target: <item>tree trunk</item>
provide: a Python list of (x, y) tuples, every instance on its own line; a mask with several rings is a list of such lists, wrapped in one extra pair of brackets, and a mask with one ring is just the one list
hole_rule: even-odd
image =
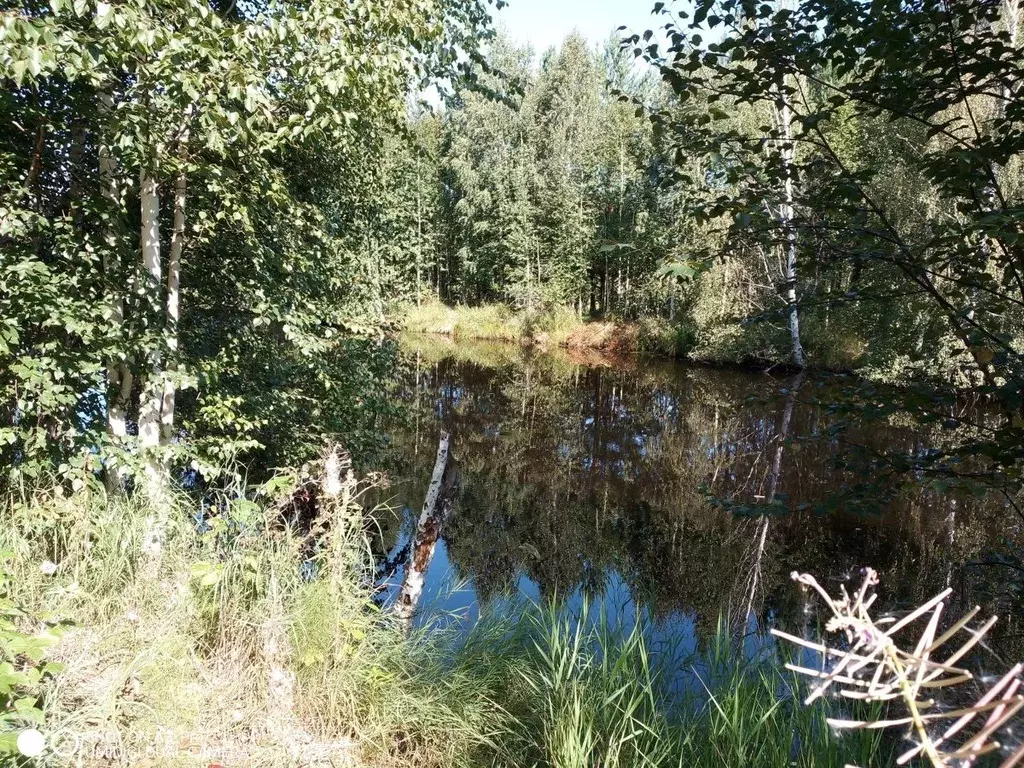
[[(150, 308), (157, 317), (163, 314), (160, 299), (162, 291), (162, 269), (160, 247), (158, 186), (155, 179), (143, 170), (140, 180), (141, 246), (143, 266), (148, 278), (147, 292), (150, 298)], [(163, 367), (163, 356), (159, 346), (152, 352), (150, 369), (145, 386), (139, 412), (139, 440), (141, 449), (147, 456), (147, 472), (149, 468), (149, 461), (153, 460), (160, 444), (160, 419), (163, 397), (163, 388), (161, 378)]]
[[(151, 504), (151, 512), (145, 523), (141, 548), (143, 574), (149, 578), (155, 578), (161, 566), (167, 518), (167, 485), (166, 468), (160, 454), (161, 430), (161, 412), (164, 392), (162, 344), (157, 344), (150, 357), (150, 369), (143, 387), (139, 409), (139, 446), (143, 464), (145, 492)], [(140, 175), (141, 246), (143, 266), (148, 278), (146, 289), (150, 302), (151, 318), (159, 318), (165, 309), (161, 300), (162, 288), (162, 269), (160, 248), (158, 184), (153, 176), (143, 169)]]
[[(1020, 0), (1003, 0), (1002, 11), (1002, 18), (1009, 40), (1009, 47), (1017, 49), (1020, 24)], [(1006, 109), (1006, 104), (1012, 101), (1012, 88), (1010, 83), (1004, 82), (1001, 88), (1002, 99), (997, 103), (997, 117), (1004, 117)]]
[(80, 119), (76, 119), (71, 129), (71, 145), (69, 153), (69, 210), (71, 214), (75, 229), (81, 232), (85, 222), (84, 191), (82, 181), (87, 172), (83, 161), (87, 131), (84, 122)]
[[(187, 180), (183, 170), (176, 176), (172, 232), (168, 259), (166, 312), (167, 346), (170, 357), (167, 367), (168, 372), (173, 372), (176, 368), (175, 356), (178, 349), (178, 323), (180, 315), (180, 272), (185, 230), (185, 210), (187, 190)], [(164, 443), (169, 443), (173, 433), (175, 410), (176, 385), (172, 377), (165, 374), (163, 378), (163, 394), (161, 408), (161, 438)]]
[[(780, 424), (776, 436), (775, 451), (769, 477), (767, 503), (772, 505), (777, 495), (781, 472), (784, 443), (788, 436), (793, 413), (798, 393), (802, 386), (805, 374), (801, 371), (792, 381), (787, 396)], [(752, 567), (749, 581), (750, 585), (746, 609), (741, 621), (746, 622), (751, 614), (760, 580), (762, 564), (770, 521), (766, 514), (760, 521), (756, 533)]]
[[(150, 353), (149, 368), (144, 381), (140, 401), (138, 422), (140, 451), (143, 464), (145, 488), (150, 500), (159, 511), (157, 517), (148, 521), (143, 546), (144, 554), (158, 566), (163, 541), (162, 509), (165, 499), (166, 483), (165, 470), (159, 449), (161, 441), (161, 413), (163, 401), (163, 355), (162, 344), (158, 343)], [(151, 317), (154, 322), (163, 315), (162, 290), (162, 271), (159, 222), (159, 194), (157, 180), (144, 170), (140, 176), (141, 247), (144, 270), (148, 278), (146, 289), (149, 299)]]
[[(26, 177), (25, 188), (30, 196), (34, 188), (36, 188), (42, 169), (44, 152), (46, 148), (46, 141), (47, 131), (45, 125), (40, 124), (37, 131), (32, 153), (32, 157), (29, 169)], [(35, 209), (39, 210), (41, 195), (37, 190), (35, 202)]]
[(408, 630), (411, 626), (411, 622), (424, 587), (426, 574), (433, 557), (436, 545), (445, 519), (449, 514), (453, 502), (455, 481), (454, 470), (449, 461), (450, 433), (441, 431), (434, 469), (417, 528), (406, 569), (400, 594), (394, 605), (394, 613)]
[[(989, 164), (990, 178), (982, 190), (981, 209), (983, 213), (989, 214), (999, 206), (999, 177), (1003, 167), (994, 161)], [(1001, 19), (1009, 40), (1010, 48), (1016, 48), (1019, 21), (1019, 0), (1002, 0)], [(988, 384), (993, 384), (994, 368), (990, 363), (984, 361), (976, 354), (969, 332), (958, 331), (967, 349), (974, 357), (983, 381)], [(996, 123), (1005, 117), (1006, 104), (1013, 101), (1011, 83), (1003, 81), (1000, 86), (1000, 98), (996, 99), (991, 122)], [(981, 259), (981, 272), (988, 272), (992, 258), (992, 240), (988, 234), (981, 233), (978, 249)], [(972, 286), (968, 292), (967, 306), (965, 316), (969, 324), (974, 324), (979, 303), (980, 293), (978, 286)]]
[[(123, 358), (119, 355), (107, 360), (107, 432), (115, 447), (121, 447), (127, 435), (127, 413), (133, 385), (133, 374)], [(124, 310), (117, 234), (108, 230), (103, 267), (107, 296), (107, 302), (113, 333), (119, 337), (123, 334)], [(118, 165), (108, 143), (104, 139), (99, 148), (99, 172), (102, 194), (112, 211), (119, 211), (121, 206), (121, 191), (118, 176)], [(115, 466), (108, 471), (106, 479), (108, 491), (118, 491), (123, 488), (125, 473), (122, 468), (118, 468), (115, 460)], [(100, 97), (101, 110), (106, 116), (113, 110), (113, 102), (109, 94), (104, 93)]]
[(783, 227), (785, 242), (785, 299), (788, 308), (789, 326), (794, 362), (798, 368), (804, 368), (806, 363), (800, 336), (796, 283), (797, 251), (797, 239), (794, 225), (793, 186), (793, 167), (792, 114), (785, 91), (783, 78), (778, 87), (778, 112), (781, 132), (783, 137), (780, 149), (780, 159), (784, 176), (783, 202), (780, 208), (780, 220)]
[(421, 287), (422, 233), (421, 185), (420, 180), (420, 163), (417, 159), (416, 168), (416, 198), (417, 232), (416, 261), (416, 302), (417, 306), (421, 306), (422, 291)]

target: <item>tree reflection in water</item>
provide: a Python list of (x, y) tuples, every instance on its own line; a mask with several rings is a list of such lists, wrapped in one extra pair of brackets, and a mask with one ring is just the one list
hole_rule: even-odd
[[(400, 550), (402, 535), (409, 536), (429, 485), (439, 431), (449, 430), (462, 477), (452, 513), (440, 537), (443, 549), (428, 575), (426, 592), (436, 598), (453, 578), (467, 583), (468, 590), (441, 605), (471, 609), (517, 591), (532, 597), (586, 596), (633, 611), (639, 605), (663, 626), (684, 625), (706, 642), (723, 613), (763, 629), (768, 623), (804, 627), (803, 601), (788, 577), (792, 570), (817, 574), (822, 583), (844, 579), (864, 565), (874, 566), (890, 592), (883, 597), (895, 608), (932, 594), (951, 582), (957, 609), (980, 602), (995, 610), (991, 570), (963, 567), (984, 559), (1018, 521), (995, 501), (943, 496), (901, 477), (878, 514), (857, 513), (841, 504), (830, 514), (815, 513), (813, 505), (848, 490), (864, 479), (842, 468), (847, 446), (913, 454), (935, 443), (937, 436), (899, 426), (898, 418), (836, 430), (819, 381), (651, 361), (575, 359), (565, 353), (534, 355), (514, 347), (415, 339), (407, 341), (406, 364), (396, 394), (410, 408), (409, 418), (392, 426), (391, 498), (405, 524), (386, 527), (382, 546)], [(752, 517), (740, 516), (708, 498), (739, 504)], [(1003, 626), (1004, 637), (1015, 634), (1012, 617)]]

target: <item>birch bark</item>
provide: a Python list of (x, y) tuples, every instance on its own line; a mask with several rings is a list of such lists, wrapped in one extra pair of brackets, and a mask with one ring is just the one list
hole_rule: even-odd
[[(139, 445), (143, 466), (143, 479), (145, 491), (152, 506), (150, 515), (145, 523), (141, 548), (144, 575), (155, 579), (161, 566), (167, 520), (167, 484), (166, 469), (160, 453), (161, 431), (161, 411), (163, 395), (163, 346), (158, 344), (153, 351), (139, 406)], [(140, 175), (141, 244), (143, 267), (148, 277), (146, 289), (158, 317), (162, 312), (162, 270), (159, 223), (159, 188), (155, 177), (144, 168)]]
[(794, 223), (793, 158), (794, 152), (792, 138), (792, 112), (785, 91), (785, 79), (783, 75), (778, 86), (778, 117), (782, 141), (780, 147), (780, 159), (784, 176), (783, 193), (783, 201), (780, 207), (780, 219), (784, 234), (785, 262), (785, 300), (787, 305), (790, 334), (794, 364), (802, 370), (806, 364), (805, 356), (801, 341), (796, 284), (797, 252), (797, 239)]
[(424, 587), (426, 573), (431, 562), (446, 512), (446, 507), (450, 507), (450, 498), (442, 499), (439, 514), (438, 503), (446, 484), (445, 480), (449, 469), (450, 433), (441, 431), (434, 468), (408, 561), (401, 591), (394, 607), (394, 613), (408, 630)]
[[(159, 306), (162, 283), (162, 270), (159, 226), (159, 194), (156, 179), (144, 170), (140, 176), (141, 245), (143, 267), (148, 277), (147, 289), (151, 294), (152, 305)], [(151, 364), (139, 409), (139, 446), (145, 455), (147, 474), (151, 468), (151, 463), (157, 461), (156, 455), (160, 442), (160, 416), (163, 392), (161, 377), (163, 365), (163, 351), (158, 347), (152, 353)]]
[[(169, 356), (167, 372), (172, 374), (176, 368), (175, 358), (178, 348), (178, 324), (180, 316), (180, 274), (185, 232), (185, 209), (187, 197), (187, 181), (184, 170), (176, 176), (172, 233), (168, 256), (166, 313), (167, 345)], [(163, 377), (163, 390), (161, 406), (161, 438), (164, 443), (169, 443), (173, 433), (175, 412), (176, 384), (173, 378), (165, 373)]]
[[(107, 399), (107, 432), (115, 445), (121, 446), (126, 438), (128, 409), (134, 380), (133, 374), (123, 357), (118, 356), (109, 358), (106, 363)], [(107, 309), (114, 334), (122, 336), (124, 323), (124, 308), (121, 270), (116, 258), (117, 250), (116, 234), (108, 230), (107, 239), (107, 254), (103, 266), (106, 288)], [(101, 192), (112, 211), (119, 211), (121, 204), (121, 191), (118, 173), (118, 163), (108, 142), (104, 140), (98, 149)], [(108, 491), (120, 491), (123, 487), (126, 472), (116, 464), (106, 475)], [(101, 111), (107, 116), (113, 111), (113, 101), (108, 92), (100, 96)]]

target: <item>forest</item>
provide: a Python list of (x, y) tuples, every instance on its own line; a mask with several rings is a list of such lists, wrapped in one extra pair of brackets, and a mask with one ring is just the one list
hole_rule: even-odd
[(652, 3), (648, 29), (611, 29), (603, 41), (573, 32), (547, 51), (520, 44), (502, 25), (503, 0), (0, 0), (0, 765), (717, 766), (1017, 764), (1024, 752), (1012, 727), (1020, 709), (1024, 548), (1024, 16), (1019, 0), (700, 0)]
[[(985, 311), (975, 303), (987, 295), (1002, 323), (1012, 323), (1013, 303), (999, 278), (972, 259), (969, 231), (993, 212), (986, 200), (1020, 203), (1021, 170), (1013, 143), (1011, 87), (993, 92), (998, 76), (986, 70), (977, 94), (935, 72), (917, 73), (920, 103), (907, 104), (902, 91), (911, 72), (837, 73), (838, 53), (827, 45), (857, 48), (865, 43), (852, 35), (807, 49), (809, 30), (763, 28), (756, 39), (729, 38), (728, 21), (717, 16), (709, 34), (727, 37), (705, 50), (668, 21), (668, 50), (662, 54), (657, 36), (610, 40), (597, 49), (575, 34), (538, 58), (498, 35), (479, 74), (488, 91), (470, 88), (456, 95), (443, 114), (413, 117), (418, 142), (395, 159), (399, 187), (388, 242), (413, 258), (388, 258), (389, 293), (458, 305), (502, 304), (517, 312), (646, 322), (654, 351), (711, 362), (782, 363), (838, 370), (857, 369), (869, 377), (893, 381), (922, 375), (943, 378), (977, 368), (966, 348), (989, 344), (963, 316)], [(1004, 51), (984, 55), (1012, 60), (1017, 31), (1010, 22)], [(755, 81), (748, 69), (786, 73), (778, 84)], [(410, 324), (431, 329), (430, 312), (419, 311)], [(856, 32), (881, 42), (884, 26)]]

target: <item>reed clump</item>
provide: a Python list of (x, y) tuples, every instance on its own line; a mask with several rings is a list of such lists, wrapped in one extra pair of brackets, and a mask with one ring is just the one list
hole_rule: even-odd
[(828, 712), (801, 707), (795, 693), (797, 680), (779, 665), (770, 649), (754, 657), (745, 654), (723, 620), (703, 653), (680, 654), (678, 648), (651, 645), (647, 621), (611, 621), (604, 611), (592, 612), (585, 602), (575, 611), (554, 605), (529, 606), (515, 617), (515, 632), (487, 631), (488, 639), (475, 647), (504, 650), (487, 656), (484, 666), (500, 668), (491, 676), (501, 684), (496, 694), (510, 715), (502, 739), (504, 764), (562, 767), (691, 766), (696, 768), (828, 766), (860, 761), (866, 765), (887, 764), (888, 748), (877, 732), (862, 732), (838, 739), (826, 723)]

